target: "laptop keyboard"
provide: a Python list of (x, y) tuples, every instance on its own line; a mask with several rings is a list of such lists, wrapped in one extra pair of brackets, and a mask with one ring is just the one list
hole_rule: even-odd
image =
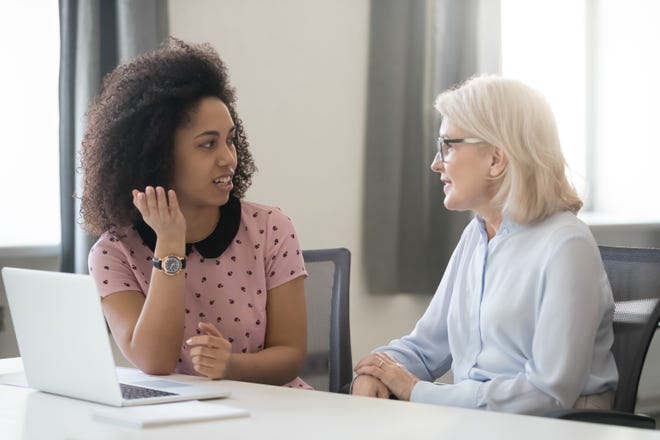
[(125, 384), (121, 383), (120, 385), (122, 393), (123, 398), (129, 400), (134, 399), (156, 397), (175, 395), (177, 394), (164, 391), (148, 388)]

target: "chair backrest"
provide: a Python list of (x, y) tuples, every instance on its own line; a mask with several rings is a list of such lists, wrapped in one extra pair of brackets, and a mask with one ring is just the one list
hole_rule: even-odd
[(630, 413), (634, 413), (639, 382), (646, 355), (660, 318), (660, 249), (626, 248), (601, 246), (600, 250), (602, 258), (612, 289), (615, 302), (614, 323), (614, 343), (612, 349), (619, 372), (619, 382), (613, 409)]
[(352, 380), (352, 366), (350, 336), (349, 309), (350, 254), (346, 248), (303, 250), (303, 256), (308, 274), (305, 285), (307, 308), (307, 322), (308, 330), (307, 355), (303, 372), (300, 377), (317, 390), (337, 392)]

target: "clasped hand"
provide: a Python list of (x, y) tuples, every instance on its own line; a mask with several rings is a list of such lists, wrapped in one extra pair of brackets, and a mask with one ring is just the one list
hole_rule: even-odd
[(216, 327), (210, 323), (200, 322), (197, 327), (206, 335), (194, 336), (186, 340), (186, 344), (190, 347), (190, 355), (193, 367), (197, 372), (211, 379), (220, 379), (227, 378), (227, 374), (231, 355), (231, 343), (226, 339), (222, 335)]
[(388, 398), (390, 393), (394, 394), (399, 400), (409, 400), (414, 386), (420, 380), (403, 366), (397, 362), (385, 353), (373, 353), (360, 360), (353, 370), (358, 374), (353, 383), (352, 393), (356, 395), (383, 398)]

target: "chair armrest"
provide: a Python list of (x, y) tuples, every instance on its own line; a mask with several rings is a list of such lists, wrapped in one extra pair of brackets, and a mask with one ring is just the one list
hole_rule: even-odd
[(609, 410), (587, 409), (568, 409), (553, 411), (545, 415), (548, 417), (570, 420), (623, 426), (649, 429), (656, 429), (656, 420), (649, 416), (641, 414), (636, 414), (619, 411)]

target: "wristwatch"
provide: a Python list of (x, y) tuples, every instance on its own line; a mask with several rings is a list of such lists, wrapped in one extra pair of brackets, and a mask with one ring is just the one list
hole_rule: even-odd
[(186, 258), (173, 255), (169, 255), (161, 259), (154, 257), (152, 261), (155, 269), (163, 271), (166, 275), (174, 275), (178, 273), (186, 267)]

